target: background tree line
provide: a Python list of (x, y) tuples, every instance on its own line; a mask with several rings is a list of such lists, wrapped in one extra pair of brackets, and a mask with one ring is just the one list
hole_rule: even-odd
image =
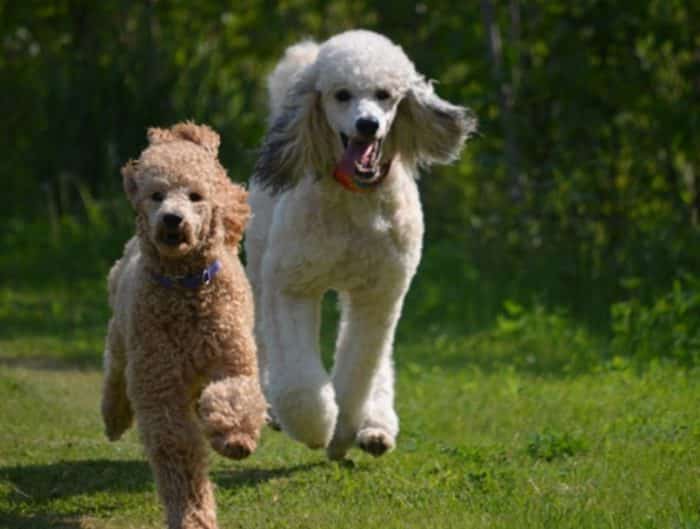
[[(441, 317), (458, 325), (485, 324), (508, 298), (561, 306), (590, 323), (608, 325), (611, 304), (630, 301), (651, 307), (666, 295), (675, 280), (694, 295), (688, 276), (698, 269), (700, 198), (700, 3), (689, 0), (584, 0), (572, 3), (554, 0), (455, 2), (308, 0), (179, 1), (87, 0), (24, 1), (0, 0), (0, 109), (5, 137), (0, 143), (0, 217), (5, 218), (4, 252), (41, 256), (32, 249), (47, 230), (65, 246), (65, 223), (73, 240), (104, 225), (111, 248), (129, 232), (128, 215), (121, 193), (119, 167), (144, 147), (146, 127), (189, 119), (209, 123), (223, 135), (222, 160), (234, 180), (247, 181), (266, 123), (265, 77), (287, 46), (306, 36), (322, 40), (343, 29), (362, 27), (380, 31), (402, 45), (422, 73), (438, 81), (440, 95), (473, 108), (480, 121), (480, 131), (456, 165), (435, 171), (421, 180), (428, 230), (423, 275), (430, 280), (418, 291), (425, 319)], [(101, 238), (87, 234), (95, 259), (107, 264), (120, 248), (106, 252)], [(7, 266), (4, 275), (19, 274), (18, 267)]]

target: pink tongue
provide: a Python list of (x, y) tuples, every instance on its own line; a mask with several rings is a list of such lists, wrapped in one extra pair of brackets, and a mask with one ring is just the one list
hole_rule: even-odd
[(344, 153), (342, 158), (338, 163), (336, 169), (347, 175), (353, 175), (355, 172), (355, 163), (359, 161), (361, 165), (370, 166), (373, 143), (358, 143), (350, 141)]

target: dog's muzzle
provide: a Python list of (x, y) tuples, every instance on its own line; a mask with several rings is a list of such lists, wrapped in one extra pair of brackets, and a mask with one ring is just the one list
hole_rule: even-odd
[(368, 142), (361, 138), (349, 138), (346, 134), (340, 133), (341, 141), (344, 147), (344, 152), (334, 171), (334, 178), (347, 189), (358, 192), (367, 191), (377, 187), (381, 183), (388, 172), (391, 165), (391, 160), (381, 163), (383, 139), (374, 139)]

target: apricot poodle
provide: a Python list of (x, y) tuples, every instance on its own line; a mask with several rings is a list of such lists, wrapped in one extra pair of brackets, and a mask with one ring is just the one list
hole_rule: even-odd
[(109, 299), (113, 314), (106, 339), (105, 372), (102, 412), (108, 438), (116, 441), (129, 426), (135, 416), (165, 509), (169, 528), (217, 528), (212, 485), (208, 479), (205, 437), (218, 453), (237, 460), (254, 452), (265, 415), (265, 402), (259, 386), (253, 327), (253, 306), (251, 290), (238, 257), (238, 245), (249, 214), (245, 189), (231, 183), (217, 158), (219, 136), (210, 128), (183, 122), (169, 129), (148, 129), (149, 145), (136, 161), (129, 161), (122, 170), (124, 189), (137, 214), (137, 235), (127, 243), (123, 256), (109, 272)]

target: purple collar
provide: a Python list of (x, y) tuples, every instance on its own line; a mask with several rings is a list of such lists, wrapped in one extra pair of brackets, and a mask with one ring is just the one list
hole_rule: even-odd
[(196, 289), (204, 285), (208, 285), (215, 277), (218, 272), (221, 268), (221, 263), (216, 259), (210, 266), (206, 268), (199, 274), (195, 274), (191, 275), (170, 277), (161, 275), (155, 273), (151, 273), (152, 279), (163, 287), (172, 288), (179, 286), (191, 289)]

